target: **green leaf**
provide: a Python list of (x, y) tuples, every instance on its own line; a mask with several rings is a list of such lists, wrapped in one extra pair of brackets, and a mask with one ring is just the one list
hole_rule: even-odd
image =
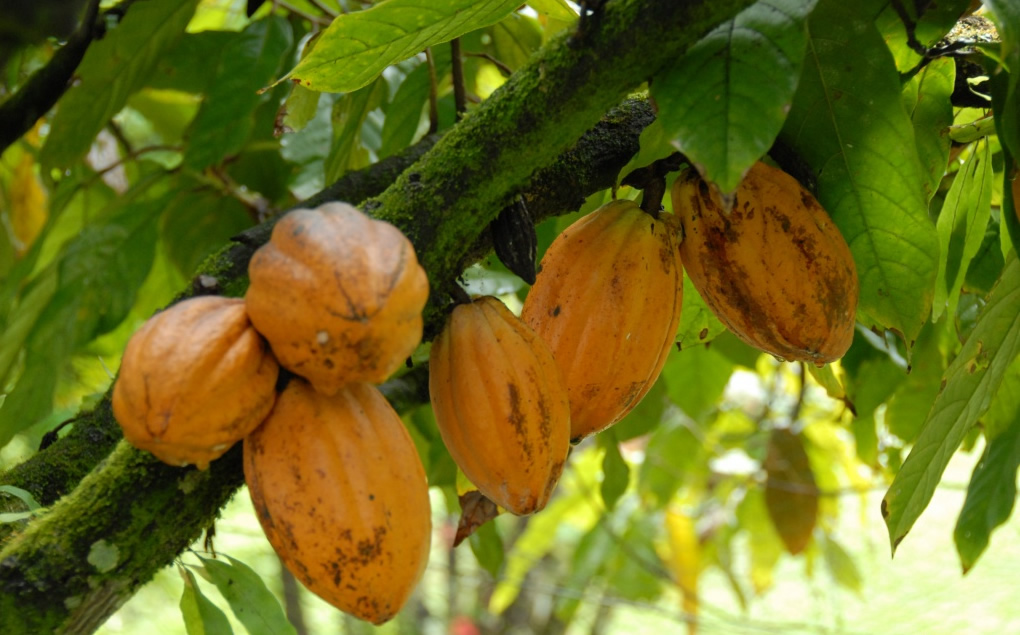
[(294, 84), (281, 109), (280, 116), (282, 132), (291, 133), (302, 130), (315, 116), (318, 108), (318, 104), (322, 93), (310, 90), (299, 84)]
[(1020, 157), (1020, 5), (1010, 0), (984, 0), (985, 6), (989, 9), (994, 20), (1001, 42), (1001, 56), (1009, 70), (1008, 82), (1003, 91), (1001, 104), (995, 104), (994, 109), (1000, 140), (1014, 157)]
[(903, 337), (909, 351), (930, 311), (937, 268), (938, 240), (927, 211), (926, 178), (917, 151), (913, 127), (903, 106), (899, 76), (884, 41), (871, 22), (853, 11), (854, 6), (839, 0), (820, 0), (809, 20), (810, 39), (802, 76), (782, 136), (817, 172), (818, 199), (832, 217), (852, 250), (860, 283), (858, 320), (874, 330), (892, 329)]
[(533, 0), (526, 3), (537, 12), (557, 20), (572, 20), (577, 18), (577, 14), (571, 6), (564, 0)]
[(8, 494), (17, 498), (24, 503), (28, 511), (34, 511), (41, 508), (40, 504), (35, 499), (29, 491), (10, 485), (0, 485), (0, 493)]
[(769, 517), (762, 491), (758, 489), (750, 489), (745, 494), (743, 499), (737, 509), (737, 523), (747, 531), (749, 538), (748, 545), (750, 552), (750, 578), (756, 593), (762, 593), (773, 585), (773, 573), (784, 550), (784, 544)]
[(311, 53), (280, 81), (288, 79), (300, 82), (312, 90), (330, 92), (353, 92), (369, 84), (388, 66), (417, 54), (427, 47), (448, 41), (468, 32), (497, 23), (521, 5), (515, 0), (448, 0), (442, 4), (420, 0), (389, 0), (362, 11), (343, 14), (336, 18), (322, 34)]
[(944, 255), (940, 260), (932, 316), (934, 322), (948, 309), (949, 316), (955, 315), (960, 293), (971, 261), (981, 246), (991, 213), (991, 199), (993, 183), (991, 147), (986, 139), (976, 143), (967, 159), (956, 175), (947, 194), (937, 221), (937, 228), (940, 240), (940, 252)]
[(227, 197), (208, 189), (183, 189), (166, 207), (161, 219), (160, 231), (167, 254), (182, 275), (190, 279), (204, 258), (227, 242), (230, 237), (251, 226), (252, 221), (243, 205), (234, 198)]
[(58, 278), (56, 268), (50, 267), (34, 279), (14, 311), (10, 321), (0, 335), (0, 385), (6, 384), (13, 366), (29, 335), (35, 327), (40, 316), (50, 302), (58, 287)]
[(638, 469), (638, 490), (645, 503), (655, 508), (660, 508), (669, 503), (674, 494), (691, 474), (691, 468), (703, 451), (701, 440), (695, 435), (688, 424), (677, 416), (663, 422), (652, 435), (646, 447), (645, 456)]
[(483, 568), (494, 578), (498, 578), (500, 570), (504, 562), (505, 556), (505, 548), (495, 522), (486, 522), (479, 527), (468, 537), (469, 545), (479, 564)]
[(333, 183), (349, 170), (360, 168), (367, 164), (367, 153), (361, 144), (361, 134), (362, 126), (371, 111), (382, 105), (388, 94), (388, 85), (382, 77), (373, 83), (355, 92), (344, 95), (335, 103), (332, 117), (334, 134), (332, 147), (325, 164), (325, 177), (327, 183)]
[(603, 478), (600, 487), (601, 496), (607, 511), (611, 511), (625, 492), (629, 483), (630, 469), (620, 452), (616, 438), (611, 429), (602, 433), (598, 438), (599, 445), (604, 448), (605, 452), (602, 463)]
[(988, 410), (982, 420), (986, 439), (990, 441), (994, 439), (1011, 427), (1020, 415), (1020, 358), (1016, 358), (1008, 368)]
[(669, 579), (667, 571), (654, 548), (654, 541), (658, 536), (662, 516), (638, 513), (628, 513), (629, 523), (621, 535), (611, 537), (615, 541), (627, 546), (617, 550), (615, 556), (608, 564), (605, 576), (613, 595), (633, 601), (652, 601), (661, 595), (664, 581)]
[(760, 0), (705, 36), (669, 69), (657, 74), (650, 86), (665, 131), (677, 148), (693, 161), (705, 178), (716, 183), (723, 192), (734, 192), (746, 172), (771, 146), (782, 128), (800, 77), (807, 38), (805, 22), (816, 2), (799, 0)]
[(1000, 236), (1001, 224), (993, 218), (985, 231), (983, 240), (968, 269), (963, 290), (968, 293), (974, 293), (984, 296), (992, 289), (1000, 274), (1004, 265), (1003, 253), (1000, 247)]
[(942, 389), (913, 448), (900, 469), (883, 500), (882, 511), (894, 550), (929, 503), (937, 485), (951, 457), (971, 427), (987, 409), (1009, 366), (1020, 352), (1020, 278), (1020, 261), (1013, 253), (1007, 263), (999, 282), (990, 295), (975, 328), (944, 375)]
[(695, 421), (717, 403), (734, 369), (734, 363), (704, 344), (684, 349), (668, 358), (662, 372), (670, 399)]
[(682, 352), (699, 344), (706, 344), (726, 331), (726, 327), (706, 304), (693, 284), (689, 276), (684, 275), (683, 308), (676, 338), (677, 343)]
[(283, 635), (296, 633), (294, 628), (287, 619), (277, 598), (269, 591), (261, 577), (247, 565), (229, 556), (223, 556), (230, 564), (216, 559), (200, 558), (206, 571), (230, 607), (235, 616), (245, 627), (250, 635)]
[[(379, 154), (380, 158), (384, 158), (411, 144), (422, 120), (424, 110), (428, 100), (430, 88), (430, 77), (428, 64), (423, 62), (411, 71), (400, 85), (387, 109), (386, 118), (383, 125), (382, 140)], [(437, 78), (443, 78), (450, 72), (451, 62), (449, 52), (437, 51), (434, 57)]]
[(242, 37), (242, 33), (233, 31), (214, 31), (210, 30), (196, 33), (186, 33), (178, 39), (172, 47), (161, 56), (154, 71), (147, 77), (145, 85), (152, 88), (172, 90), (195, 94), (204, 94), (213, 80), (213, 74), (208, 71), (218, 66), (223, 52), (235, 41)]
[(187, 635), (232, 635), (233, 631), (226, 615), (203, 594), (193, 573), (182, 566), (180, 570), (184, 583), (184, 588), (180, 603), (180, 607)]
[(840, 585), (860, 595), (862, 585), (862, 581), (860, 573), (853, 560), (843, 547), (830, 536), (825, 536), (821, 542), (824, 559), (832, 577)]
[(561, 583), (563, 592), (556, 594), (555, 614), (563, 623), (570, 623), (581, 604), (585, 591), (591, 587), (592, 583), (620, 548), (605, 529), (602, 523), (598, 523), (582, 536), (573, 553), (565, 579)]
[(918, 152), (927, 177), (926, 194), (928, 201), (934, 196), (947, 169), (951, 140), (943, 131), (953, 123), (953, 108), (950, 99), (954, 86), (956, 65), (952, 58), (939, 58), (928, 64), (923, 70), (903, 87), (903, 100), (913, 125)]
[(485, 46), (485, 51), (514, 71), (526, 64), (532, 53), (542, 45), (542, 34), (541, 27), (534, 18), (516, 13), (512, 13), (505, 18), (487, 29), (489, 41)]
[(256, 92), (278, 72), (286, 52), (292, 44), (292, 31), (289, 23), (279, 16), (253, 22), (247, 26), (240, 37), (231, 41), (223, 51), (218, 64), (213, 71), (209, 89), (189, 132), (185, 163), (193, 169), (200, 170), (238, 152), (252, 131), (255, 111), (262, 97)]
[(668, 399), (664, 382), (659, 378), (637, 405), (620, 421), (612, 426), (612, 432), (616, 439), (621, 442), (645, 435), (653, 431), (660, 423), (664, 414)]
[(919, 336), (910, 372), (897, 383), (897, 389), (886, 401), (885, 424), (889, 431), (907, 443), (913, 443), (917, 438), (938, 395), (940, 382), (946, 367), (946, 359), (940, 345), (940, 334), (945, 332), (945, 324), (941, 323), (926, 325)]
[(77, 82), (62, 97), (40, 157), (45, 166), (66, 168), (83, 157), (99, 132), (124, 105), (131, 94), (146, 84), (163, 56), (181, 36), (197, 5), (199, 0), (186, 0), (179, 2), (144, 2), (131, 9), (116, 28), (108, 31), (104, 37), (93, 42), (76, 72)]
[(788, 552), (795, 555), (802, 552), (810, 542), (818, 516), (818, 493), (813, 472), (801, 437), (784, 428), (777, 428), (772, 431), (769, 438), (764, 466), (766, 473), (765, 505), (770, 518)]
[(954, 539), (964, 573), (970, 570), (987, 547), (992, 531), (1007, 521), (1012, 512), (1017, 495), (1017, 471), (1020, 466), (1020, 415), (1018, 410), (1012, 424), (1005, 432), (989, 442), (978, 464), (975, 468), (968, 487), (967, 496), (954, 531)]

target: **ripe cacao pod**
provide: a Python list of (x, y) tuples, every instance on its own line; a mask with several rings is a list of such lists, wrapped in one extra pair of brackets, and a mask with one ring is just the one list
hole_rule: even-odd
[(183, 301), (152, 317), (132, 336), (125, 350), (112, 398), (113, 411), (127, 441), (136, 447), (150, 452), (165, 463), (180, 466), (194, 463), (201, 470), (257, 427), (268, 414), (274, 403), (278, 366), (266, 343), (250, 324), (243, 299), (202, 296)]
[(760, 161), (751, 168), (736, 191), (732, 210), (727, 214), (720, 197), (691, 169), (677, 178), (672, 191), (673, 206), (684, 231), (680, 251), (688, 275), (708, 306), (732, 332), (749, 344), (782, 359), (810, 362), (820, 365), (842, 357), (852, 342), (858, 294), (858, 279), (850, 249), (835, 225), (814, 197), (789, 175)]
[(573, 223), (555, 239), (543, 257), (537, 279), (526, 298), (521, 316), (549, 345), (565, 377), (571, 408), (571, 437), (574, 442), (606, 428), (623, 418), (644, 396), (659, 376), (675, 338), (682, 306), (682, 269), (677, 246), (675, 218), (663, 212), (657, 220), (632, 201), (617, 199)]
[(283, 391), (267, 420), (244, 441), (244, 472), (253, 504), (265, 535), (289, 570), (311, 591), (344, 612), (379, 625), (398, 613), (422, 575), (428, 558), (431, 534), (431, 513), (426, 477), (415, 446), (399, 417), (376, 387), (366, 383), (351, 383), (329, 397), (317, 392), (302, 379), (294, 378)]
[(267, 338), (281, 365), (308, 380), (318, 391), (333, 395), (346, 383), (358, 381), (381, 383), (399, 367), (420, 342), (423, 326), (421, 311), (428, 297), (428, 281), (409, 240), (392, 224), (371, 219), (352, 206), (341, 203), (329, 203), (314, 209), (292, 210), (275, 225), (270, 241), (257, 250), (249, 264), (250, 285), (245, 297), (253, 325)]
[(518, 515), (531, 514), (545, 506), (561, 474), (569, 449), (569, 402), (561, 374), (546, 344), (496, 298), (487, 296), (455, 307), (445, 327), (433, 343), (430, 355), (430, 396), (439, 431), (454, 461), (484, 495), (500, 506)]

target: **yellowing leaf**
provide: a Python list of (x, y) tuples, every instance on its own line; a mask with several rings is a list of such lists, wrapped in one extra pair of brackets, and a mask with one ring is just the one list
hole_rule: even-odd
[(48, 217), (48, 195), (37, 177), (34, 157), (26, 152), (15, 167), (10, 188), (11, 210), (11, 220), (14, 236), (17, 242), (15, 246), (19, 256), (29, 249), (44, 227)]
[[(683, 611), (692, 617), (698, 614), (698, 592), (697, 588), (701, 565), (701, 549), (693, 518), (678, 509), (671, 509), (666, 512), (665, 521), (669, 547), (668, 564), (673, 576), (683, 595)], [(688, 622), (689, 632), (693, 632), (695, 628), (695, 621)]]
[(767, 473), (765, 501), (769, 516), (789, 553), (797, 554), (803, 551), (809, 543), (817, 520), (818, 510), (818, 493), (814, 477), (801, 437), (786, 429), (776, 429), (771, 433), (764, 465)]

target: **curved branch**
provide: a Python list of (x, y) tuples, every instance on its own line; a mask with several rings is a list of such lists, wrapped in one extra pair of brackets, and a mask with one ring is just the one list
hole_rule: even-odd
[(0, 105), (0, 154), (30, 129), (38, 119), (51, 109), (66, 90), (88, 47), (93, 40), (100, 0), (89, 0), (82, 22), (75, 31), (45, 66), (32, 75), (29, 79), (15, 94)]
[[(567, 33), (552, 42), (477, 110), (455, 126), (415, 164), (403, 171), (393, 184), (363, 207), (375, 216), (396, 224), (415, 244), (434, 290), (458, 275), (492, 219), (519, 194), (528, 190), (537, 167), (550, 166), (628, 92), (681, 54), (713, 26), (732, 17), (752, 0), (617, 0), (606, 5), (597, 22), (578, 39)], [(0, 611), (10, 632), (86, 631), (99, 623), (209, 525), (241, 480), (236, 449), (202, 473), (163, 466), (148, 456), (121, 443), (112, 455), (48, 512), (10, 540), (0, 552)], [(227, 247), (203, 267), (205, 275), (216, 278), (227, 295), (241, 295), (245, 286), (244, 267), (258, 238)], [(444, 302), (434, 294), (424, 315), (434, 328), (444, 317)], [(571, 190), (569, 177), (552, 189), (567, 194), (570, 209), (591, 190)]]

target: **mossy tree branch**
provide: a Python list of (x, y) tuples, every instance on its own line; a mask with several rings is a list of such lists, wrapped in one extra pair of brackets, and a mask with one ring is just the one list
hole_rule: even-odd
[[(434, 289), (441, 289), (461, 272), (465, 263), (484, 252), (485, 230), (501, 209), (533, 184), (537, 193), (528, 205), (540, 217), (543, 200), (549, 200), (548, 214), (574, 209), (585, 195), (612, 184), (615, 174), (636, 149), (636, 136), (651, 119), (647, 107), (633, 103), (608, 119), (609, 126), (643, 117), (644, 123), (626, 131), (629, 146), (609, 162), (579, 155), (559, 160), (561, 168), (575, 161), (580, 177), (548, 181), (536, 169), (552, 165), (631, 90), (685, 50), (713, 26), (732, 17), (752, 0), (617, 0), (606, 5), (596, 28), (587, 28), (581, 36), (567, 34), (552, 42), (477, 110), (462, 121), (380, 195), (362, 205), (372, 214), (399, 226), (414, 242)], [(87, 632), (97, 626), (160, 568), (168, 563), (209, 525), (241, 481), (236, 448), (204, 473), (167, 467), (121, 443), (113, 453), (52, 509), (9, 540), (0, 553), (0, 610), (8, 632)], [(263, 226), (203, 265), (204, 273), (217, 279), (223, 293), (239, 295), (244, 289), (244, 266), (252, 250), (266, 238)], [(444, 317), (445, 294), (434, 293), (425, 314), (432, 331)], [(105, 401), (94, 413), (109, 428), (112, 419)]]

